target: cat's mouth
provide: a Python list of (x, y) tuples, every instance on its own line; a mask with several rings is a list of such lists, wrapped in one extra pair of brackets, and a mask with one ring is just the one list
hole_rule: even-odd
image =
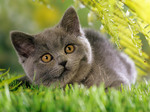
[[(45, 79), (41, 82), (45, 82), (48, 81), (49, 82), (54, 80), (58, 80), (62, 78), (63, 76), (67, 75), (70, 70), (66, 68), (64, 68), (61, 73), (57, 76), (53, 77), (49, 77), (45, 78), (44, 76)], [(39, 82), (38, 80), (37, 82)]]
[(64, 68), (63, 72), (60, 74), (58, 78), (60, 78), (67, 74), (69, 71), (69, 69), (65, 68)]

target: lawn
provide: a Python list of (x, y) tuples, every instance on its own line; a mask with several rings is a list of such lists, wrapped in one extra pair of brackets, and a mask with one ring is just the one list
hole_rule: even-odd
[[(64, 89), (49, 87), (45, 87), (41, 86), (39, 87), (31, 85), (30, 86), (26, 86), (25, 84), (18, 86), (20, 83), (12, 80), (19, 77), (6, 72), (5, 74), (1, 74), (0, 77), (1, 77), (0, 84), (0, 112), (17, 112), (15, 111), (22, 112), (42, 112), (40, 111), (47, 112), (150, 112), (150, 94), (149, 90), (150, 88), (150, 84), (145, 81), (132, 86), (131, 90), (123, 89), (120, 91), (112, 89), (110, 89), (106, 93), (104, 87), (102, 84), (99, 88), (94, 86), (88, 89), (83, 86), (76, 85), (70, 87), (68, 86)], [(9, 86), (6, 82), (10, 83)]]

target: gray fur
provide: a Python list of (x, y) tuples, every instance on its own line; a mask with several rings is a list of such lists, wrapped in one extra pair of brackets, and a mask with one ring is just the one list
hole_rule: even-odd
[[(109, 87), (120, 87), (121, 84), (130, 86), (130, 84), (135, 83), (136, 77), (136, 73), (135, 66), (133, 62), (129, 57), (124, 54), (119, 52), (115, 49), (113, 47), (107, 39), (100, 34), (100, 33), (90, 29), (81, 29), (79, 22), (78, 17), (73, 7), (70, 7), (65, 13), (62, 19), (59, 24), (52, 28), (47, 29), (40, 33), (35, 35), (29, 35), (24, 33), (18, 32), (11, 32), (11, 37), (13, 45), (17, 52), (21, 65), (22, 65), (27, 76), (32, 83), (33, 81), (37, 84), (41, 84), (48, 86), (52, 84), (58, 85), (59, 83), (62, 88), (67, 84), (72, 84), (76, 83), (85, 85), (85, 86), (89, 87), (93, 85), (100, 85), (100, 83), (104, 83), (106, 88)], [(52, 61), (48, 63), (43, 63), (41, 60), (41, 56), (46, 53), (50, 53), (53, 57)], [(65, 54), (64, 50), (67, 44), (73, 44), (75, 47), (75, 51), (70, 54)]]

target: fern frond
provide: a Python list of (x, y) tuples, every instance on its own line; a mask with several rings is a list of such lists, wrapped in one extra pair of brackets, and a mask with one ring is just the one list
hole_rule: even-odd
[[(98, 18), (101, 22), (104, 27), (103, 26), (102, 32), (106, 32), (107, 33), (112, 37), (112, 41), (117, 44), (118, 48), (122, 48), (126, 54), (127, 54), (134, 60), (140, 75), (144, 75), (144, 73), (147, 73), (150, 69), (150, 65), (146, 60), (150, 59), (149, 58), (149, 57), (146, 53), (142, 51), (142, 41), (141, 41), (139, 33), (141, 33), (144, 35), (150, 45), (150, 27), (147, 22), (142, 19), (138, 17), (136, 13), (137, 11), (132, 11), (137, 9), (139, 10), (139, 8), (135, 6), (133, 7), (132, 6), (133, 5), (132, 1), (128, 0), (126, 0), (123, 2), (122, 2), (118, 0), (111, 0), (107, 1), (103, 0), (80, 0), (82, 4), (89, 8), (96, 14)], [(127, 7), (126, 9), (126, 5), (130, 7), (128, 9)], [(130, 9), (131, 6), (133, 8), (132, 9)], [(134, 0), (133, 1), (133, 2), (137, 2)], [(140, 0), (138, 0), (138, 4)], [(140, 12), (141, 11), (138, 11), (139, 14)], [(142, 5), (144, 4), (139, 4)]]

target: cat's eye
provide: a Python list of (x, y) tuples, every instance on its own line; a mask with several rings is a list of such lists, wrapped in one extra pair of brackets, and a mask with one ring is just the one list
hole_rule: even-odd
[(51, 61), (53, 57), (49, 54), (44, 54), (41, 58), (42, 62), (47, 63)]
[(70, 45), (72, 44), (68, 45), (65, 47), (65, 52), (66, 54), (70, 54), (70, 53), (74, 52), (75, 48), (74, 45)]

